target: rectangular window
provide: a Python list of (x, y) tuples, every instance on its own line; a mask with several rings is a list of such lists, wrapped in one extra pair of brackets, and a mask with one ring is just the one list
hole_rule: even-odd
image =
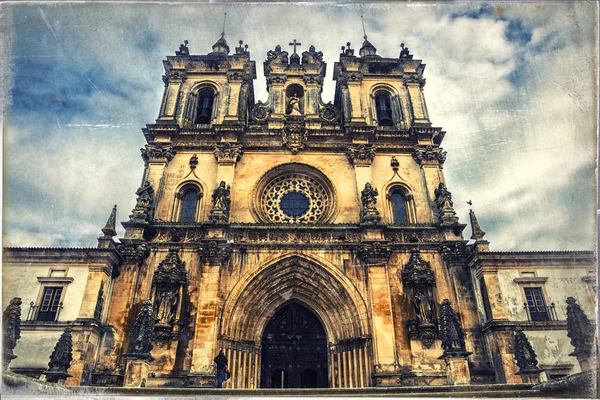
[(536, 287), (532, 288), (524, 288), (525, 295), (526, 299), (526, 304), (531, 321), (550, 321), (550, 316), (546, 305), (541, 287)]
[(63, 292), (63, 287), (45, 287), (43, 292), (42, 301), (37, 315), (36, 320), (41, 321), (55, 321), (61, 304), (60, 300)]

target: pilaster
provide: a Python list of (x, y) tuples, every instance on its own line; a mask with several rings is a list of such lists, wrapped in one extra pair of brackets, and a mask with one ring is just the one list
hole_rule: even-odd
[(156, 123), (170, 123), (175, 124), (176, 111), (182, 85), (188, 77), (185, 70), (168, 69), (163, 77), (163, 81), (165, 84), (165, 89), (158, 118)]

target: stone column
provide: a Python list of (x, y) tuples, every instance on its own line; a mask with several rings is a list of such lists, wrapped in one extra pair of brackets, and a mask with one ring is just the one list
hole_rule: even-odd
[(170, 123), (174, 124), (177, 123), (176, 118), (176, 113), (182, 84), (187, 78), (186, 70), (178, 70), (172, 69), (167, 71), (163, 77), (163, 81), (165, 84), (165, 89), (158, 118), (156, 123)]
[(425, 124), (430, 125), (430, 123), (424, 97), (422, 92), (422, 88), (424, 84), (424, 78), (415, 77), (414, 79), (411, 79), (405, 82), (409, 95), (412, 107), (412, 125), (417, 124)]
[[(390, 284), (387, 271), (387, 264), (393, 250), (388, 245), (370, 244), (364, 243), (359, 250), (359, 258), (368, 271), (369, 293), (372, 319), (373, 345), (373, 355), (375, 367), (375, 377), (379, 373), (388, 376), (392, 373), (397, 372), (398, 361), (396, 355), (396, 339), (392, 311)], [(388, 386), (393, 384), (391, 378), (381, 380), (381, 386)]]
[[(221, 300), (219, 296), (220, 270), (228, 261), (232, 250), (229, 245), (214, 241), (209, 244), (201, 244), (197, 249), (200, 262), (201, 276), (199, 286), (202, 293), (198, 300), (195, 320), (194, 339), (194, 347), (192, 351), (192, 363), (191, 374), (196, 376), (200, 386), (208, 386), (214, 381), (213, 360), (218, 353), (217, 342), (219, 315), (218, 315), (221, 305)], [(227, 355), (231, 366), (235, 365), (236, 360), (235, 353)], [(237, 379), (233, 375), (231, 379)]]
[(361, 73), (357, 71), (355, 72), (348, 72), (343, 78), (343, 82), (347, 84), (349, 96), (351, 107), (351, 118), (348, 122), (362, 124), (366, 124), (366, 118), (362, 111), (361, 98), (361, 89), (363, 77)]
[(228, 97), (226, 102), (227, 106), (224, 118), (223, 119), (223, 123), (240, 123), (239, 106), (241, 88), (244, 81), (244, 73), (239, 71), (227, 71), (228, 93)]
[[(372, 182), (371, 165), (375, 157), (376, 152), (374, 147), (372, 145), (364, 144), (355, 144), (347, 146), (347, 156), (350, 162), (354, 167), (355, 171), (357, 188), (357, 193), (361, 193), (366, 184)], [(360, 197), (359, 200), (358, 198), (360, 205)]]

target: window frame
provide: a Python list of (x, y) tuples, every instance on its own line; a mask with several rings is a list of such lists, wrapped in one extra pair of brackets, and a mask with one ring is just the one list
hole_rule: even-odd
[[(386, 194), (385, 211), (387, 223), (393, 226), (405, 226), (417, 224), (417, 216), (416, 203), (414, 197), (410, 189), (401, 183), (396, 182), (391, 184), (387, 187)], [(397, 192), (401, 193), (404, 198), (407, 222), (406, 225), (395, 223), (394, 219), (392, 195)]]
[[(191, 224), (201, 222), (202, 218), (201, 213), (203, 209), (202, 201), (204, 197), (204, 192), (202, 186), (196, 182), (187, 182), (182, 184), (175, 193), (173, 207), (171, 217), (171, 221), (179, 223)], [(183, 209), (184, 194), (190, 190), (195, 190), (197, 193), (196, 207), (193, 221), (187, 222), (182, 222), (181, 220)]]

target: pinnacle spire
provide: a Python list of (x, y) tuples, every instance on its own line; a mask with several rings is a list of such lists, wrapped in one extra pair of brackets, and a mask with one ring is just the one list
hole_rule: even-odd
[(116, 217), (117, 205), (114, 205), (114, 206), (108, 219), (104, 227), (101, 229), (105, 236), (109, 237), (113, 237), (117, 235), (115, 227), (116, 223)]
[(366, 32), (364, 24), (364, 19), (362, 15), (361, 16), (362, 25), (363, 27), (364, 41), (359, 51), (359, 55), (362, 57), (366, 57), (368, 56), (375, 57), (379, 57), (376, 53), (377, 49), (368, 41)]
[[(477, 220), (477, 218), (473, 210), (471, 209), (470, 208), (469, 214), (472, 231), (471, 239), (480, 240), (484, 237), (486, 232), (483, 231), (480, 226)], [(470, 200), (466, 203), (472, 206), (472, 201)]]

